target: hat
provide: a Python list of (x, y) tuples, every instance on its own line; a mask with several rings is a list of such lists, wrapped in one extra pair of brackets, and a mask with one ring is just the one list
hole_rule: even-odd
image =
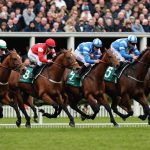
[(89, 11), (89, 7), (88, 6), (84, 6), (83, 9), (83, 11)]

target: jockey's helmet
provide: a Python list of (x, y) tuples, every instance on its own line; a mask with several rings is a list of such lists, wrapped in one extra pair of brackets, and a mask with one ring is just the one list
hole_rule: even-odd
[(52, 48), (54, 48), (56, 46), (55, 42), (52, 38), (48, 38), (50, 39), (47, 39), (45, 43), (47, 43), (45, 44)]
[(1, 39), (0, 40), (0, 48), (2, 49), (6, 49), (7, 47), (7, 45), (5, 41)]
[(136, 44), (137, 42), (137, 37), (134, 35), (129, 35), (128, 37), (128, 41), (133, 44)]
[(102, 46), (102, 41), (100, 39), (96, 38), (93, 40), (93, 46), (97, 48), (103, 47)]

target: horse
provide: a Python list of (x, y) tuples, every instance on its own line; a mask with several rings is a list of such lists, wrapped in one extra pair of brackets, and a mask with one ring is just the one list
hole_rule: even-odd
[(8, 51), (8, 52), (4, 57), (3, 55), (3, 60), (1, 64), (0, 62), (0, 99), (1, 97), (0, 104), (0, 118), (3, 118), (3, 110), (2, 105), (9, 105), (15, 109), (17, 115), (17, 119), (16, 124), (19, 128), (20, 117), (21, 119), (20, 113), (18, 109), (17, 105), (15, 105), (15, 103), (10, 99), (8, 89), (9, 91), (9, 86), (8, 81), (10, 77), (11, 72), (13, 71), (19, 73), (17, 74), (21, 74), (25, 73), (25, 67), (22, 62), (22, 60), (18, 53), (17, 54), (16, 50), (12, 50), (14, 51)]
[[(59, 104), (68, 116), (70, 120), (69, 125), (74, 128), (75, 124), (74, 119), (69, 112), (65, 104), (64, 105), (65, 101), (66, 98), (63, 92), (63, 81), (62, 81), (64, 73), (66, 68), (75, 69), (73, 70), (79, 69), (79, 65), (76, 60), (71, 51), (64, 49), (59, 53), (56, 54), (58, 55), (54, 58), (52, 63), (47, 63), (43, 68), (39, 75), (36, 78), (33, 83), (34, 84), (22, 83), (24, 82), (19, 82), (19, 76), (16, 72), (12, 72), (9, 82), (11, 95), (18, 101), (23, 102), (22, 99), (21, 95), (20, 90), (25, 94), (29, 96), (30, 95), (41, 100), (48, 105), (52, 105), (54, 107), (58, 107)], [(26, 115), (26, 126), (28, 127), (32, 126), (30, 124), (30, 117)], [(25, 110), (22, 103), (18, 104), (20, 105), (21, 109), (25, 112)]]
[[(65, 91), (68, 96), (68, 103), (71, 107), (73, 109), (77, 111), (83, 118), (90, 119), (94, 119), (99, 111), (100, 109), (100, 105), (103, 105), (108, 112), (110, 116), (110, 121), (115, 125), (113, 126), (118, 126), (118, 125), (115, 120), (111, 111), (111, 109), (107, 100), (107, 98), (105, 94), (105, 85), (103, 80), (104, 74), (108, 66), (111, 65), (117, 66), (119, 65), (119, 61), (117, 59), (114, 55), (112, 51), (108, 49), (107, 51), (106, 48), (101, 57), (100, 62), (100, 63), (93, 66), (91, 70), (86, 74), (82, 82), (82, 86), (80, 87), (76, 87), (72, 85), (67, 84), (63, 85), (65, 86)], [(78, 107), (78, 105), (79, 101), (83, 98), (84, 98), (92, 108), (94, 112), (94, 114), (90, 116), (81, 111)], [(50, 114), (46, 113), (42, 110), (40, 111), (44, 114), (42, 115), (45, 116), (49, 118), (56, 118), (59, 113), (60, 113), (61, 109), (60, 107), (60, 109), (55, 111), (54, 114)], [(64, 77), (65, 84), (67, 80), (67, 77), (68, 71)]]
[[(147, 117), (148, 115), (148, 124), (150, 124), (150, 108), (149, 108), (144, 88), (144, 81), (147, 73), (150, 66), (150, 49), (149, 47), (143, 51), (139, 56), (138, 59), (131, 63), (126, 67), (115, 85), (115, 83), (105, 81), (106, 88), (106, 92), (112, 99), (112, 103), (111, 107), (116, 114), (117, 114), (124, 120), (130, 116), (134, 115), (133, 114), (133, 111), (131, 107), (131, 101), (129, 100), (133, 99), (140, 103), (142, 106), (144, 111), (144, 115), (140, 115), (139, 118), (143, 120), (145, 120)], [(118, 111), (117, 106), (118, 105), (128, 112), (128, 114), (123, 114)]]

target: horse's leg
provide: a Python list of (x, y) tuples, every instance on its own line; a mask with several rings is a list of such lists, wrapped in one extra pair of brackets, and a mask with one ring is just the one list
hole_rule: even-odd
[(42, 116), (44, 116), (51, 119), (52, 118), (57, 118), (57, 117), (61, 112), (62, 108), (59, 106), (53, 106), (54, 110), (55, 109), (53, 114), (46, 113), (43, 109), (41, 109), (38, 111), (42, 113)]
[(98, 102), (105, 107), (105, 108), (108, 112), (110, 116), (110, 122), (113, 123), (114, 126), (117, 127), (119, 126), (116, 122), (112, 113), (111, 108), (109, 105), (107, 98), (105, 94), (101, 94), (103, 95), (100, 97), (99, 96)]
[(74, 119), (69, 112), (66, 106), (66, 105), (63, 104), (63, 100), (61, 94), (60, 94), (56, 96), (55, 95), (55, 100), (58, 102), (56, 103), (57, 102), (53, 101), (47, 93), (44, 93), (42, 96), (42, 100), (48, 104), (53, 106), (54, 107), (58, 105), (56, 104), (58, 103), (66, 113), (68, 116), (70, 120), (69, 126), (70, 125), (72, 127), (74, 127), (75, 126)]
[(3, 108), (1, 102), (0, 105), (0, 118), (3, 118)]
[(144, 115), (140, 115), (139, 118), (143, 120), (145, 120), (147, 117), (148, 115), (148, 123), (150, 126), (150, 110), (147, 99), (144, 93), (142, 93), (139, 95), (138, 96), (136, 99), (142, 106), (143, 107)]
[(88, 102), (92, 109), (94, 113), (94, 114), (89, 117), (94, 120), (96, 116), (100, 109), (96, 99), (94, 98), (92, 94), (89, 94), (86, 99), (87, 99)]
[(38, 118), (37, 111), (37, 110), (33, 104), (33, 102), (32, 97), (25, 92), (23, 92), (22, 94), (21, 92), (24, 104), (28, 105), (32, 110), (34, 114), (34, 122), (37, 123), (38, 123), (37, 118)]
[(15, 112), (16, 110), (17, 119), (16, 123), (17, 127), (20, 127), (21, 121), (21, 117), (17, 104), (16, 105), (15, 101), (11, 101), (8, 95), (4, 95), (6, 96), (2, 99), (2, 102), (3, 104), (11, 106), (13, 109), (14, 107)]
[[(128, 117), (133, 115), (133, 111), (130, 105), (131, 104), (122, 98), (120, 97), (112, 97), (112, 102), (111, 107), (114, 113), (115, 113), (119, 116), (125, 121), (127, 117), (128, 119)], [(123, 114), (119, 112), (117, 107), (118, 105), (123, 109), (126, 111), (127, 111), (128, 114)]]
[(22, 97), (20, 93), (21, 92), (17, 90), (16, 92), (15, 90), (15, 97), (17, 102), (20, 109), (24, 115), (26, 119), (26, 124), (24, 125), (28, 128), (31, 128), (30, 117), (27, 113), (25, 109)]
[(25, 103), (27, 105), (31, 108), (34, 114), (34, 122), (37, 123), (38, 123), (37, 117), (38, 119), (37, 111), (36, 107), (33, 105), (32, 101), (32, 97), (30, 95)]

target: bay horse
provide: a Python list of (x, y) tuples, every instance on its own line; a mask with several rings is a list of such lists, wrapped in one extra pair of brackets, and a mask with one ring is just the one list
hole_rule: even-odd
[(9, 86), (8, 81), (10, 77), (10, 75), (12, 71), (13, 69), (13, 71), (19, 73), (17, 74), (21, 74), (25, 73), (25, 67), (22, 62), (22, 60), (18, 53), (17, 54), (16, 50), (12, 50), (14, 51), (8, 51), (8, 52), (4, 57), (3, 55), (3, 60), (1, 64), (0, 62), (0, 118), (3, 118), (3, 110), (2, 105), (9, 105), (15, 109), (17, 116), (17, 118), (16, 125), (19, 126), (19, 123), (21, 118), (20, 113), (18, 109), (17, 105), (15, 105), (15, 103), (10, 99), (8, 89), (9, 91)]
[[(109, 65), (113, 65), (115, 66), (119, 65), (119, 63), (116, 57), (111, 50), (108, 49), (107, 51), (105, 48), (105, 53), (104, 51), (102, 57), (101, 55), (100, 63), (93, 66), (93, 67), (90, 71), (84, 78), (82, 82), (82, 86), (81, 87), (77, 87), (70, 85), (69, 84), (65, 84), (65, 91), (67, 93), (68, 97), (68, 103), (71, 107), (71, 108), (75, 110), (80, 114), (81, 114), (82, 118), (89, 119), (94, 119), (99, 111), (100, 109), (100, 105), (103, 105), (108, 112), (110, 116), (110, 121), (115, 125), (113, 126), (118, 126), (118, 125), (115, 120), (111, 111), (107, 98), (105, 94), (105, 85), (103, 79), (104, 75), (106, 70)], [(93, 110), (94, 114), (90, 116), (81, 111), (78, 107), (78, 104), (79, 102), (83, 97), (91, 107)], [(42, 115), (45, 116), (49, 118), (56, 118), (59, 114), (61, 110), (61, 107), (60, 110), (55, 111), (54, 114), (49, 114), (44, 112), (44, 110), (42, 110), (40, 111), (44, 114)], [(67, 76), (68, 72), (67, 72), (64, 80), (65, 82), (66, 83), (67, 79)]]
[[(43, 102), (47, 104), (47, 105), (51, 105), (54, 107), (58, 107), (59, 104), (68, 116), (70, 120), (69, 125), (72, 127), (76, 126), (75, 125), (74, 119), (68, 110), (64, 102), (66, 98), (63, 91), (63, 76), (66, 68), (75, 69), (75, 70), (79, 68), (80, 67), (76, 60), (71, 51), (64, 49), (54, 58), (52, 63), (47, 63), (41, 72), (36, 79), (35, 79), (33, 84), (23, 83), (24, 82), (19, 82), (19, 74), (15, 73), (17, 72), (12, 72), (9, 82), (11, 95), (16, 99), (22, 102), (22, 98), (20, 93), (20, 89), (25, 94), (29, 96), (30, 95), (36, 98), (43, 100)], [(26, 126), (30, 126), (30, 118), (26, 116)], [(24, 109), (23, 104), (20, 103), (21, 109)]]
[[(148, 124), (150, 124), (150, 108), (149, 108), (147, 99), (145, 94), (144, 85), (144, 80), (150, 66), (150, 49), (149, 47), (143, 51), (139, 56), (138, 59), (133, 62), (126, 68), (124, 70), (117, 82), (117, 84), (105, 81), (106, 88), (106, 92), (112, 99), (112, 103), (111, 107), (115, 113), (119, 115), (121, 118), (125, 120), (128, 117), (133, 115), (133, 111), (131, 107), (131, 99), (133, 99), (140, 103), (142, 106), (144, 111), (144, 115), (140, 115), (139, 118), (143, 120), (145, 120), (147, 117), (148, 115)], [(118, 111), (117, 106), (117, 105), (121, 106), (124, 110), (126, 110), (128, 114), (123, 114)]]

